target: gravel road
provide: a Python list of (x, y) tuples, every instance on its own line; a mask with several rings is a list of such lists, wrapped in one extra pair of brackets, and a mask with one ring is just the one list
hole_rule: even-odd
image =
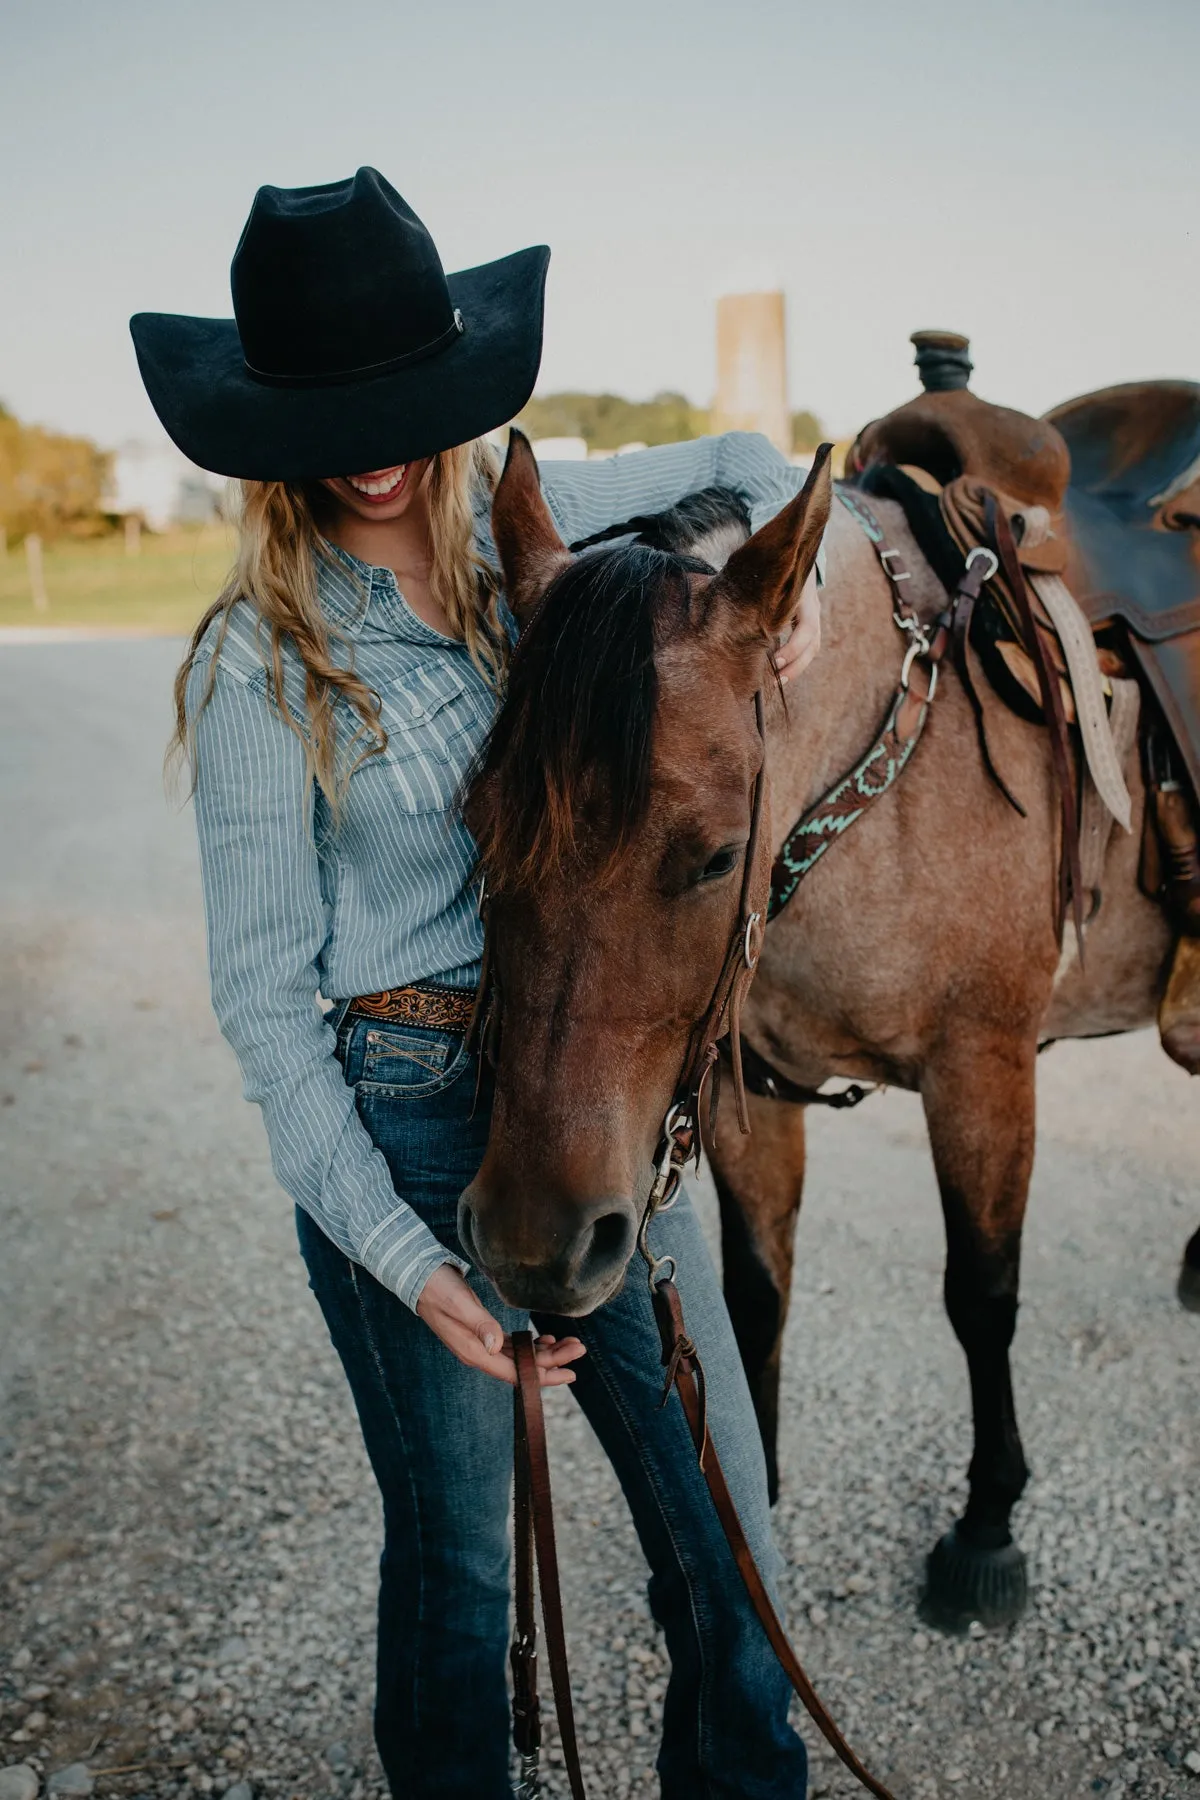
[[(381, 1791), (368, 1729), (378, 1508), (342, 1378), (303, 1279), (286, 1202), (272, 1183), (261, 1127), (209, 1015), (191, 819), (165, 805), (158, 772), (176, 644), (152, 640), (0, 649), (0, 961), (5, 995), (0, 1040), (0, 1765), (26, 1764), (36, 1779), (84, 1762), (59, 1789), (117, 1797), (218, 1794), (363, 1800)], [(923, 1557), (961, 1499), (969, 1444), (966, 1375), (940, 1306), (941, 1225), (918, 1104), (889, 1094), (850, 1118), (816, 1118), (787, 1372), (780, 1527), (792, 1618), (812, 1675), (854, 1741), (902, 1799), (1200, 1796), (1199, 1318), (1180, 1312), (1172, 1293), (1180, 1251), (1200, 1212), (1200, 1106), (1150, 1036), (1054, 1049), (1042, 1062), (1040, 1136), (1015, 1368), (1032, 1485), (1017, 1517), (1035, 1585), (1030, 1616), (1011, 1631), (953, 1639), (926, 1632), (916, 1614)], [(649, 1800), (664, 1667), (642, 1595), (640, 1557), (612, 1477), (565, 1393), (549, 1407), (576, 1677), (595, 1800)], [(855, 1792), (822, 1750), (813, 1753), (815, 1795)], [(0, 1774), (0, 1800), (31, 1800), (27, 1777)]]

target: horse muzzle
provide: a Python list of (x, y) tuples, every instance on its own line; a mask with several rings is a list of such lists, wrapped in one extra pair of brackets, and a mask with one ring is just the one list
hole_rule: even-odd
[(586, 1316), (614, 1296), (621, 1286), (635, 1247), (638, 1216), (632, 1199), (608, 1197), (586, 1202), (559, 1202), (550, 1207), (539, 1205), (536, 1237), (513, 1216), (519, 1211), (488, 1193), (477, 1178), (459, 1199), (458, 1228), (465, 1256), (489, 1278), (505, 1302), (523, 1311), (571, 1317)]

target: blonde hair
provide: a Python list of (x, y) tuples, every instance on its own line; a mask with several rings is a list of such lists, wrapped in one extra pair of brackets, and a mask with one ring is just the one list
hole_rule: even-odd
[[(237, 557), (220, 594), (196, 627), (174, 684), (175, 731), (168, 749), (168, 763), (188, 758), (195, 779), (195, 724), (211, 696), (217, 663), (235, 604), (248, 600), (270, 635), (265, 649), (272, 705), (305, 746), (309, 772), (327, 797), (336, 822), (349, 777), (364, 760), (387, 747), (378, 695), (353, 672), (334, 661), (331, 645), (339, 634), (322, 613), (317, 584), (318, 559), (331, 555), (315, 521), (311, 500), (319, 494), (310, 486), (280, 481), (241, 481)], [(508, 643), (499, 612), (500, 583), (496, 571), (480, 557), (475, 546), (473, 498), (478, 483), (494, 488), (497, 470), (495, 452), (481, 438), (435, 455), (428, 477), (432, 594), (490, 686), (498, 692), (504, 683)], [(215, 619), (220, 623), (205, 692), (189, 722), (186, 689), (200, 643)], [(288, 703), (284, 685), (283, 640), (289, 639), (304, 668), (305, 716), (298, 718)], [(360, 753), (339, 766), (335, 706), (340, 696), (358, 717), (350, 748)]]

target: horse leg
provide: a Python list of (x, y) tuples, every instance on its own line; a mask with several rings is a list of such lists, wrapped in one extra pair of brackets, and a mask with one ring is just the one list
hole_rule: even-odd
[(782, 1343), (791, 1289), (795, 1224), (802, 1193), (805, 1164), (804, 1107), (747, 1094), (752, 1134), (743, 1137), (727, 1112), (717, 1143), (706, 1146), (720, 1205), (724, 1293), (754, 1404), (765, 1451), (771, 1502), (778, 1494), (777, 1434)]
[(1177, 1289), (1180, 1302), (1187, 1310), (1200, 1313), (1200, 1229), (1198, 1229), (1185, 1248)]
[(975, 1619), (994, 1626), (1018, 1618), (1028, 1601), (1025, 1558), (1010, 1532), (1010, 1514), (1029, 1477), (1015, 1417), (1009, 1354), (1016, 1323), (1021, 1235), (1035, 1142), (1034, 1049), (997, 1032), (991, 1040), (959, 1042), (927, 1072), (922, 1091), (948, 1237), (944, 1289), (947, 1313), (968, 1361), (974, 1424), (974, 1450), (969, 1469), (969, 1498), (963, 1518), (937, 1543), (928, 1561), (925, 1611), (933, 1622), (956, 1629)]

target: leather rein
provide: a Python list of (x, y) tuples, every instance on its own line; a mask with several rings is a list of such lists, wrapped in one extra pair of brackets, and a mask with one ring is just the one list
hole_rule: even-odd
[[(707, 1098), (710, 1124), (714, 1121), (721, 1075), (720, 1041), (727, 1041), (739, 1128), (749, 1133), (740, 1032), (742, 1006), (759, 962), (768, 907), (770, 868), (761, 827), (766, 782), (764, 704), (761, 689), (754, 697), (755, 722), (764, 757), (755, 777), (737, 913), (709, 1007), (691, 1034), (675, 1096), (665, 1118), (655, 1161), (655, 1171), (636, 1245), (646, 1266), (665, 1372), (661, 1406), (678, 1394), (700, 1469), (749, 1600), (793, 1689), (838, 1757), (876, 1800), (894, 1798), (857, 1758), (816, 1692), (790, 1642), (755, 1561), (707, 1426), (705, 1376), (699, 1354), (686, 1329), (674, 1258), (655, 1256), (648, 1241), (651, 1224), (679, 1198), (685, 1168), (701, 1155), (701, 1113)], [(539, 1800), (542, 1733), (537, 1684), (536, 1574), (559, 1733), (572, 1800), (587, 1800), (576, 1733), (565, 1636), (544, 1415), (532, 1332), (526, 1329), (512, 1335), (517, 1380), (514, 1392), (514, 1550), (515, 1624), (511, 1649), (513, 1742), (520, 1761), (516, 1800)], [(500, 1000), (491, 953), (492, 931), (485, 889), (480, 891), (485, 938), (478, 1007), (469, 1038), (494, 1055), (499, 1027)]]

